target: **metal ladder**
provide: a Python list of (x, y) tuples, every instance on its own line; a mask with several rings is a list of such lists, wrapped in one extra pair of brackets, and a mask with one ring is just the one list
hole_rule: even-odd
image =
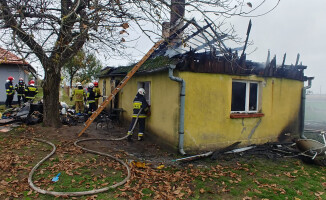
[(78, 135), (79, 138), (86, 130), (90, 125), (102, 111), (110, 102), (113, 98), (127, 83), (135, 73), (150, 56), (160, 45), (160, 44), (164, 42), (164, 40), (157, 41), (154, 45), (145, 55), (132, 69), (132, 70), (128, 72), (128, 73), (124, 78), (112, 92), (106, 100), (102, 102), (98, 109), (91, 115), (85, 123), (84, 126), (85, 126)]

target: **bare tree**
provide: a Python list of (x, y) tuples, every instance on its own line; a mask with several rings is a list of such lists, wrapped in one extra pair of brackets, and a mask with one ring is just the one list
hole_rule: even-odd
[[(145, 34), (154, 40), (155, 34), (160, 35), (163, 21), (169, 21), (171, 9), (171, 0), (150, 0), (146, 1), (138, 0), (0, 0), (0, 38), (2, 45), (6, 46), (8, 50), (16, 51), (25, 58), (31, 59), (34, 54), (44, 68), (44, 125), (56, 127), (60, 126), (59, 115), (59, 89), (62, 66), (74, 56), (84, 46), (98, 51), (105, 50), (107, 55), (119, 54), (123, 51), (126, 39), (122, 37), (127, 34), (127, 28), (132, 25), (137, 27)], [(199, 21), (205, 19), (213, 23), (214, 27), (218, 28), (223, 21), (222, 17), (229, 17), (235, 15), (248, 15), (252, 10), (256, 10), (266, 0), (261, 0), (261, 4), (253, 5), (240, 0), (178, 0), (177, 3), (185, 5), (186, 9), (185, 12), (186, 16), (196, 15)], [(178, 16), (187, 20), (184, 16)], [(214, 25), (214, 21), (220, 23)]]

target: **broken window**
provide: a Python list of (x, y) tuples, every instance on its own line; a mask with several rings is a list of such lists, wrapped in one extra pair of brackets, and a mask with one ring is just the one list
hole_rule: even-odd
[(232, 97), (231, 112), (234, 113), (253, 113), (258, 112), (258, 102), (259, 82), (247, 81), (235, 81), (235, 79), (232, 83)]
[(150, 82), (148, 81), (146, 82), (138, 82), (138, 89), (140, 88), (144, 88), (145, 90), (145, 98), (149, 105), (150, 103), (151, 105), (150, 99), (151, 101), (150, 96)]

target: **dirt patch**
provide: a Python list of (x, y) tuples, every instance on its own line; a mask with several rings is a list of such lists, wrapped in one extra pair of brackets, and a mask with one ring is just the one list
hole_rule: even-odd
[(108, 139), (114, 139), (121, 138), (125, 136), (127, 132), (127, 128), (119, 126), (113, 126), (109, 129), (105, 128), (97, 128), (95, 123), (90, 125), (90, 126), (82, 136), (78, 138), (78, 134), (84, 126), (80, 124), (76, 126), (67, 126), (65, 125), (59, 128), (42, 127), (39, 123), (38, 125), (28, 126), (31, 128), (30, 135), (26, 135), (26, 137), (35, 137), (44, 139), (54, 143), (54, 144), (59, 145), (64, 142), (75, 142), (76, 140), (85, 139), (97, 138), (100, 140), (95, 140), (80, 142), (79, 145), (83, 146), (89, 149), (102, 152), (110, 153), (113, 155), (117, 153), (124, 153), (128, 157), (124, 159), (126, 159), (130, 161), (134, 160), (139, 161), (150, 163), (154, 165), (158, 165), (162, 164), (169, 165), (173, 165), (175, 164), (172, 160), (178, 156), (176, 153), (170, 152), (164, 149), (157, 144), (153, 143), (150, 139), (145, 137), (143, 141), (137, 141), (137, 134), (134, 134), (132, 142), (129, 142), (125, 139), (117, 141), (108, 141)]

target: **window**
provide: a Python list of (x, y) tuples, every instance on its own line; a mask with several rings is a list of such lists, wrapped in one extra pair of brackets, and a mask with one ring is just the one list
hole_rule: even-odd
[(231, 113), (257, 113), (258, 111), (259, 99), (259, 82), (247, 81), (233, 81), (232, 84), (232, 96)]
[(145, 99), (147, 100), (148, 104), (151, 104), (150, 99), (150, 82), (148, 81), (146, 82), (138, 82), (138, 89), (140, 88), (144, 88), (146, 93), (145, 94)]

